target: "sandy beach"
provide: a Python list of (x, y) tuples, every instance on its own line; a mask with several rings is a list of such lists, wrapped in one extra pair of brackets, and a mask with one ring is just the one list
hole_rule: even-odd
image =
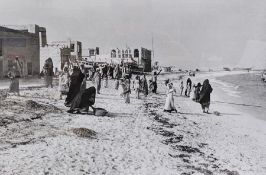
[[(135, 95), (132, 91), (130, 104), (125, 104), (118, 91), (114, 90), (114, 81), (109, 82), (109, 88), (102, 88), (102, 93), (96, 97), (95, 106), (108, 110), (108, 115), (103, 117), (90, 115), (68, 114), (63, 100), (58, 100), (57, 88), (50, 89), (40, 88), (26, 88), (21, 91), (21, 97), (9, 96), (0, 102), (0, 138), (0, 174), (10, 175), (15, 174), (91, 174), (158, 174), (167, 175), (178, 174), (182, 175), (195, 174), (213, 175), (217, 174), (234, 175), (266, 175), (266, 121), (257, 118), (249, 113), (244, 113), (235, 106), (228, 103), (219, 103), (225, 101), (230, 103), (230, 98), (234, 97), (239, 93), (233, 89), (215, 78), (231, 73), (225, 72), (217, 73), (204, 73), (192, 78), (193, 83), (208, 78), (214, 90), (211, 97), (210, 114), (203, 114), (200, 105), (190, 99), (179, 95), (179, 85), (178, 74), (167, 74), (159, 77), (158, 94), (151, 94), (147, 97), (141, 96), (142, 99), (135, 99)], [(174, 85), (178, 92), (175, 97), (175, 104), (179, 113), (164, 113), (163, 108), (165, 100), (165, 87), (164, 80), (168, 78), (173, 81)], [(76, 128), (87, 128), (97, 133), (90, 136), (81, 137), (73, 132)], [(87, 87), (93, 84), (89, 81)], [(215, 111), (221, 115), (215, 115)]]
[(0, 12), (0, 175), (180, 175), (266, 175), (266, 0), (137, 0), (26, 0), (1, 1)]

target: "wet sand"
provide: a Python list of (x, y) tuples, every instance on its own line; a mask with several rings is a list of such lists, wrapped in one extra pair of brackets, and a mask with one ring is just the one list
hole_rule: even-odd
[(266, 83), (261, 81), (260, 74), (260, 72), (249, 72), (251, 73), (247, 73), (236, 75), (230, 75), (217, 78), (219, 82), (222, 82), (222, 86), (227, 89), (235, 92), (235, 96), (234, 96), (230, 99), (230, 103), (240, 110), (251, 115), (256, 117), (259, 119), (266, 120)]

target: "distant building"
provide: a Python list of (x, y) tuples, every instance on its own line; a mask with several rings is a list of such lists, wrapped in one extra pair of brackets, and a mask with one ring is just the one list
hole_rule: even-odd
[(17, 57), (21, 63), (22, 67), (22, 76), (37, 75), (40, 73), (40, 45), (44, 47), (47, 43), (46, 36), (46, 29), (37, 25), (26, 25), (18, 26), (12, 25), (14, 26), (0, 26), (0, 78), (7, 76), (8, 71), (12, 66), (15, 58)]
[(133, 61), (137, 63), (138, 65), (143, 67), (145, 73), (146, 72), (151, 72), (152, 68), (151, 70), (151, 50), (144, 48), (143, 47), (134, 49), (133, 50), (128, 47), (123, 49), (119, 48), (113, 49), (111, 51), (111, 59), (115, 62), (131, 62)]
[(81, 61), (82, 59), (82, 43), (79, 41), (57, 41), (46, 45), (46, 46), (41, 48), (41, 54), (40, 69), (42, 70), (44, 63), (45, 60), (50, 57), (53, 61), (54, 70), (57, 69), (61, 71), (66, 62), (67, 63), (72, 63), (76, 61)]
[(144, 72), (150, 72), (152, 71), (151, 60), (151, 50), (145, 49), (146, 48), (141, 48), (141, 65), (143, 66), (144, 70)]
[(127, 47), (128, 48), (123, 49), (115, 48), (117, 49), (112, 49), (111, 52), (111, 58), (118, 58), (123, 59), (132, 58), (134, 57), (133, 53), (131, 49)]
[(162, 67), (163, 72), (172, 72), (172, 67)]

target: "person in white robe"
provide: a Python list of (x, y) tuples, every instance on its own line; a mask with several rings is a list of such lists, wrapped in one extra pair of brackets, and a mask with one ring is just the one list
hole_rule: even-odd
[(165, 104), (164, 108), (164, 112), (169, 112), (171, 113), (172, 111), (177, 112), (177, 111), (174, 104), (174, 95), (176, 92), (177, 91), (173, 88), (173, 84), (171, 82), (167, 84), (168, 90), (167, 89), (167, 94), (165, 95), (167, 95)]

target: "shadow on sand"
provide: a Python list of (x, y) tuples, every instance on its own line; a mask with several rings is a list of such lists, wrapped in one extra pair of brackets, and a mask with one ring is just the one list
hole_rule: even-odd
[(85, 112), (83, 111), (78, 112), (80, 113), (74, 113), (71, 115), (85, 115), (89, 116), (104, 117), (108, 117), (112, 118), (121, 117), (131, 117), (132, 115), (133, 114), (125, 113), (117, 113), (109, 112), (105, 115), (102, 116), (98, 115), (98, 116), (93, 113), (95, 112), (91, 111)]
[(204, 116), (203, 114), (199, 113), (189, 113), (181, 112), (177, 112), (178, 114), (191, 115)]
[(264, 106), (257, 105), (245, 104), (234, 103), (230, 102), (216, 101), (212, 101), (215, 103), (219, 103), (230, 104), (242, 106), (252, 107), (256, 107), (261, 108)]
[(212, 112), (214, 113), (210, 113), (208, 114), (213, 114), (218, 116), (229, 115), (234, 116), (238, 116), (241, 114), (233, 113), (225, 113), (221, 112), (217, 113), (218, 112)]
[(115, 118), (116, 117), (132, 117), (132, 114), (128, 113), (118, 113), (108, 112), (107, 117)]

